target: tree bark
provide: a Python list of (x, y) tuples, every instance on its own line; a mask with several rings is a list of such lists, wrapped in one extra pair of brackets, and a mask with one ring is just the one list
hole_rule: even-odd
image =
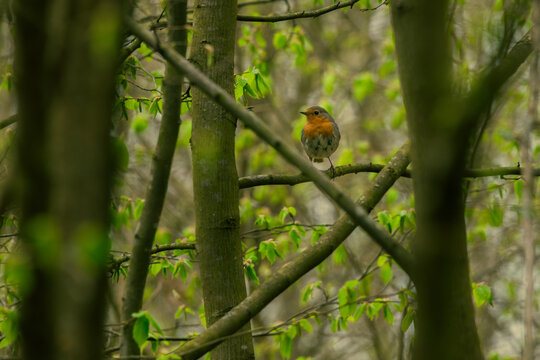
[(110, 242), (108, 238), (110, 181), (112, 172), (109, 131), (117, 63), (120, 52), (122, 27), (122, 2), (112, 3), (105, 1), (81, 1), (77, 2), (20, 0), (13, 3), (16, 20), (16, 72), (19, 115), (18, 146), (21, 213), (21, 236), (29, 262), (25, 265), (28, 270), (26, 281), (20, 284), (23, 298), (21, 313), (21, 327), (24, 357), (28, 359), (96, 359), (102, 356), (107, 260)]
[[(208, 325), (213, 324), (246, 297), (246, 289), (243, 268), (243, 256), (239, 232), (239, 205), (238, 182), (234, 150), (236, 118), (204, 95), (202, 91), (196, 88), (193, 92), (193, 103), (192, 110), (193, 120), (191, 141), (196, 222), (196, 234), (206, 319)], [(194, 6), (193, 21), (194, 25), (192, 49), (192, 61), (212, 80), (232, 95), (234, 88), (234, 54), (237, 4), (235, 0), (197, 0)], [(212, 352), (212, 359), (254, 359), (252, 339), (250, 332), (225, 341)], [(249, 329), (248, 322), (243, 329)]]
[(448, 5), (446, 1), (415, 0), (411, 1), (393, 1), (391, 5), (392, 24), (394, 30), (400, 77), (410, 132), (412, 157), (414, 166), (413, 176), (417, 222), (417, 232), (414, 247), (417, 278), (415, 282), (418, 298), (418, 305), (415, 327), (414, 359), (482, 359), (482, 355), (475, 322), (470, 283), (462, 187), (466, 151), (470, 136), (469, 127), (460, 123), (461, 115), (455, 110), (457, 102), (451, 94), (452, 81), (450, 47), (448, 39)]
[[(133, 313), (140, 311), (143, 303), (143, 297), (156, 230), (158, 226), (167, 190), (171, 167), (181, 122), (180, 113), (183, 75), (167, 62), (163, 84), (163, 108), (162, 121), (151, 169), (152, 179), (146, 191), (144, 207), (136, 234), (123, 298), (122, 311), (123, 326), (121, 344), (121, 356), (135, 356), (140, 353), (139, 348), (133, 337)], [(168, 31), (168, 40), (177, 52), (185, 56), (187, 45), (186, 19), (187, 9), (187, 0), (169, 0), (167, 4), (169, 26)]]
[(533, 155), (531, 139), (535, 125), (538, 121), (538, 97), (540, 92), (539, 73), (540, 55), (539, 51), (540, 31), (540, 1), (536, 0), (532, 2), (533, 18), (532, 38), (533, 42), (533, 54), (530, 66), (530, 94), (528, 108), (528, 116), (525, 118), (521, 140), (521, 158), (524, 169), (523, 179), (525, 183), (522, 199), (522, 228), (524, 260), (524, 308), (523, 312), (524, 340), (523, 360), (531, 360), (535, 358), (536, 347), (534, 334), (535, 304), (535, 272), (536, 262), (535, 247), (537, 236), (534, 231), (534, 227), (536, 216), (534, 201), (535, 197), (536, 180), (533, 175)]

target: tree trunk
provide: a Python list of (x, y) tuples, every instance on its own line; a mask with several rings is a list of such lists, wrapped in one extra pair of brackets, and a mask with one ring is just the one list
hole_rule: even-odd
[[(235, 161), (234, 147), (236, 119), (206, 96), (196, 87), (193, 91), (193, 122), (191, 143), (192, 147), (193, 178), (196, 215), (196, 234), (207, 326), (211, 325), (247, 296), (243, 268), (243, 256), (239, 233), (239, 220), (238, 179)], [(192, 45), (192, 60), (207, 76), (229, 93), (233, 95), (234, 75), (233, 71), (237, 4), (235, 0), (197, 0), (194, 7), (194, 33)], [(212, 359), (250, 359), (254, 357), (251, 333), (226, 340), (212, 352)], [(248, 324), (243, 329), (250, 329)]]
[(416, 285), (418, 297), (417, 317), (415, 321), (416, 337), (414, 347), (414, 359), (481, 359), (482, 355), (474, 317), (469, 272), (462, 185), (466, 151), (471, 133), (459, 123), (460, 115), (455, 109), (457, 102), (451, 94), (452, 81), (450, 48), (448, 38), (448, 5), (446, 1), (435, 2), (428, 0), (402, 1), (392, 1), (392, 23), (394, 30), (400, 77), (412, 143), (413, 175), (417, 222), (417, 232), (414, 246), (417, 271)]
[(24, 357), (30, 359), (96, 359), (102, 356), (107, 260), (110, 242), (108, 238), (111, 161), (109, 130), (116, 71), (120, 47), (122, 4), (105, 1), (82, 1), (76, 2), (19, 0), (13, 3), (16, 20), (16, 73), (19, 114), (18, 151), (19, 161), (18, 174), (21, 185), (21, 236), (29, 258), (28, 277), (21, 285), (23, 300), (21, 312), (21, 326)]
[[(121, 356), (135, 356), (140, 354), (139, 348), (132, 335), (133, 327), (132, 314), (139, 311), (142, 307), (144, 291), (149, 267), (152, 248), (167, 191), (171, 167), (181, 121), (180, 116), (180, 111), (183, 76), (167, 62), (163, 86), (163, 116), (151, 170), (152, 179), (146, 191), (144, 208), (142, 213), (139, 227), (136, 234), (123, 298), (122, 311), (123, 326), (121, 344)], [(180, 54), (185, 55), (187, 44), (187, 33), (185, 27), (186, 22), (187, 0), (168, 0), (168, 39), (171, 44)]]

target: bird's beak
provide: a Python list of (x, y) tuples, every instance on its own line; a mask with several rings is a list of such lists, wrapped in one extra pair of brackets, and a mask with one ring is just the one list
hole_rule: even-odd
[(301, 111), (300, 113), (307, 116), (307, 112)]

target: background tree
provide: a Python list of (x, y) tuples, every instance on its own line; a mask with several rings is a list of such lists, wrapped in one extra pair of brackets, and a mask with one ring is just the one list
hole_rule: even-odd
[[(115, 73), (120, 51), (122, 4), (103, 1), (86, 1), (70, 4), (59, 1), (18, 1), (13, 3), (16, 57), (15, 70), (18, 109), (17, 174), (14, 180), (19, 195), (17, 213), (22, 245), (10, 271), (12, 281), (18, 285), (22, 302), (20, 316), (23, 356), (29, 359), (39, 358), (48, 359), (68, 358), (95, 359), (101, 356), (103, 345), (102, 329), (104, 324), (107, 260), (110, 244), (107, 234), (109, 225), (109, 196), (112, 168), (109, 133)], [(53, 20), (43, 15), (54, 11), (56, 15)]]

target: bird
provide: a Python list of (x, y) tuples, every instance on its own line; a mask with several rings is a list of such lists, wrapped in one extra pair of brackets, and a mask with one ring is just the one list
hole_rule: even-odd
[(341, 136), (338, 126), (330, 114), (322, 106), (312, 106), (299, 113), (306, 116), (306, 123), (301, 134), (301, 141), (307, 155), (312, 162), (323, 162), (324, 157), (329, 159), (333, 177), (335, 176), (335, 169), (329, 157), (338, 149)]

